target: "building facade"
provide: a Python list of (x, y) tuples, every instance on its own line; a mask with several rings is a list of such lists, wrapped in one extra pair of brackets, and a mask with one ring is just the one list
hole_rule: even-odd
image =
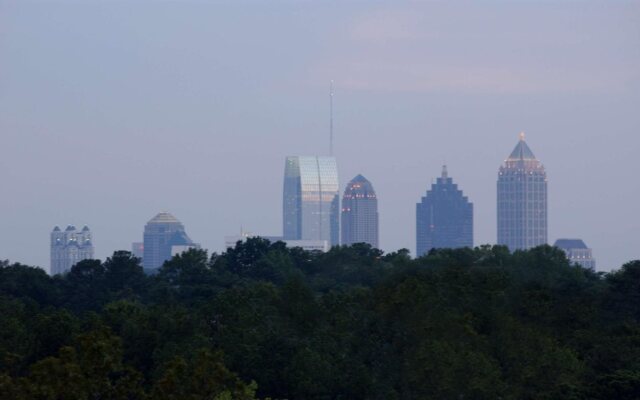
[(592, 254), (592, 249), (587, 247), (583, 240), (579, 239), (558, 239), (554, 244), (555, 247), (562, 249), (565, 253), (569, 261), (573, 264), (578, 264), (585, 268), (595, 270), (596, 266), (596, 262)]
[(341, 244), (346, 245), (351, 245), (355, 243), (368, 243), (374, 248), (379, 248), (379, 233), (378, 208), (377, 197), (372, 185), (368, 180), (361, 175), (357, 175), (346, 187), (342, 199), (341, 224)]
[(325, 240), (333, 246), (339, 244), (339, 191), (337, 165), (334, 157), (309, 156), (288, 156), (285, 161), (283, 197), (283, 240)]
[(443, 166), (442, 174), (431, 187), (426, 194), (416, 206), (416, 256), (422, 256), (434, 248), (450, 248), (473, 247), (473, 205), (448, 175), (446, 166)]
[(179, 248), (183, 248), (200, 247), (192, 241), (186, 233), (183, 224), (172, 215), (166, 212), (162, 212), (158, 214), (147, 223), (144, 230), (143, 251), (143, 267), (148, 270), (160, 268), (164, 262), (170, 259), (174, 253), (174, 247)]
[(82, 260), (94, 258), (94, 248), (90, 229), (85, 225), (82, 230), (77, 230), (75, 226), (69, 225), (63, 232), (57, 225), (52, 231), (50, 237), (50, 275), (62, 274), (69, 271), (75, 264)]
[(524, 250), (547, 243), (547, 175), (544, 167), (536, 158), (524, 140), (524, 134), (521, 132), (519, 142), (499, 170), (497, 185), (497, 228), (498, 244), (507, 246), (511, 251)]

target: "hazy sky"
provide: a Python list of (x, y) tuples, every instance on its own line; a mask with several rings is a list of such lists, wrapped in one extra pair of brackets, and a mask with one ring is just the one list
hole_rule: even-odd
[(141, 239), (145, 223), (159, 211), (168, 210), (184, 223), (190, 237), (211, 250), (222, 251), (223, 237), (244, 230), (272, 235), (281, 233), (281, 195), (285, 156), (328, 153), (328, 81), (335, 80), (334, 118), (335, 148), (342, 187), (359, 172), (372, 181), (379, 198), (381, 245), (386, 252), (405, 247), (415, 250), (415, 206), (446, 160), (451, 175), (475, 205), (475, 244), (496, 242), (496, 183), (498, 167), (516, 145), (519, 131), (526, 131), (529, 146), (546, 167), (549, 181), (549, 239), (580, 237), (591, 247), (602, 271), (640, 257), (640, 2), (608, 1), (489, 1), (426, 3), (410, 2), (156, 1), (108, 1), (38, 2), (0, 0), (0, 258), (49, 267), (49, 233), (55, 225), (90, 225), (100, 259)]

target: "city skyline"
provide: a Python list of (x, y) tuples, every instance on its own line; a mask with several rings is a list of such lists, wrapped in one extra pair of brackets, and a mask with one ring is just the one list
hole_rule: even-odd
[[(255, 232), (278, 233), (282, 224), (282, 161), (287, 155), (328, 153), (329, 121), (328, 82), (334, 80), (333, 113), (334, 151), (343, 179), (361, 172), (376, 185), (380, 218), (380, 247), (387, 252), (406, 247), (415, 255), (415, 202), (431, 182), (431, 175), (445, 162), (455, 171), (455, 179), (475, 205), (474, 243), (496, 243), (496, 170), (522, 129), (549, 173), (548, 240), (578, 236), (594, 249), (600, 270), (608, 270), (640, 256), (640, 221), (634, 199), (640, 195), (635, 162), (640, 145), (640, 116), (635, 110), (640, 102), (639, 5), (630, 3), (560, 2), (469, 3), (465, 8), (446, 3), (376, 4), (342, 4), (338, 14), (334, 5), (323, 2), (281, 3), (248, 7), (232, 3), (99, 4), (91, 1), (82, 4), (9, 2), (0, 4), (0, 88), (0, 125), (3, 153), (0, 163), (0, 257), (46, 268), (50, 258), (44, 244), (51, 227), (58, 223), (89, 223), (97, 245), (95, 256), (104, 260), (116, 249), (130, 249), (149, 217), (159, 210), (168, 209), (184, 222), (190, 235), (211, 251), (223, 251), (220, 238), (244, 225)], [(599, 186), (605, 184), (612, 189), (604, 195)]]

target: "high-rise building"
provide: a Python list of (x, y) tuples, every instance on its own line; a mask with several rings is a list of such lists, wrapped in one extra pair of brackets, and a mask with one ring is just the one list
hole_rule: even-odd
[(342, 200), (341, 227), (341, 243), (345, 245), (351, 245), (355, 243), (367, 243), (375, 248), (379, 248), (378, 216), (377, 197), (372, 185), (368, 180), (361, 175), (357, 175), (346, 187)]
[(518, 250), (523, 250), (547, 243), (547, 177), (544, 166), (538, 161), (524, 140), (524, 133), (521, 133), (519, 142), (499, 170), (497, 185), (497, 228), (498, 244), (507, 246), (511, 251)]
[(158, 214), (147, 223), (144, 230), (143, 255), (143, 265), (145, 269), (150, 270), (156, 269), (161, 267), (165, 261), (169, 260), (175, 252), (174, 248), (181, 249), (185, 249), (199, 246), (192, 241), (186, 233), (183, 224), (172, 215), (166, 212), (162, 212)]
[(576, 263), (585, 268), (595, 270), (596, 264), (592, 254), (592, 249), (587, 247), (583, 240), (579, 239), (558, 239), (553, 245), (563, 250), (571, 264)]
[(84, 226), (82, 230), (77, 230), (75, 226), (69, 225), (63, 232), (57, 225), (50, 234), (51, 241), (50, 246), (50, 275), (62, 274), (68, 271), (78, 262), (85, 259), (92, 259), (94, 256), (94, 249), (92, 241), (92, 235), (88, 227)]
[(283, 240), (326, 240), (332, 245), (337, 245), (339, 241), (339, 192), (337, 166), (335, 157), (307, 156), (288, 156), (285, 162), (283, 199)]
[(416, 256), (422, 256), (434, 248), (450, 248), (473, 247), (473, 205), (448, 175), (446, 166), (443, 166), (441, 177), (437, 178), (436, 182), (416, 206)]

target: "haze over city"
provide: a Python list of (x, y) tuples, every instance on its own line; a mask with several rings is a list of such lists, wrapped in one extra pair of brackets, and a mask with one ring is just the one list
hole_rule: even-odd
[(337, 159), (341, 192), (352, 177), (363, 173), (374, 185), (379, 203), (381, 248), (387, 252), (408, 247), (415, 254), (415, 207), (446, 162), (450, 175), (474, 204), (474, 244), (496, 243), (496, 180), (499, 167), (525, 130), (529, 146), (545, 167), (548, 175), (549, 243), (558, 238), (581, 238), (592, 248), (600, 270), (609, 270), (640, 256), (638, 156), (640, 149), (640, 2), (523, 2), (411, 3), (406, 4), (315, 2), (134, 3), (5, 1), (0, 4), (0, 220), (0, 257), (46, 268), (49, 263), (49, 233), (55, 225), (91, 226), (98, 259), (141, 240), (145, 222), (166, 209), (183, 222), (192, 239), (211, 251), (222, 251), (224, 235), (237, 234), (241, 228), (258, 234), (281, 235), (284, 157), (297, 154), (326, 155), (329, 151), (329, 81), (334, 80), (334, 154)]

